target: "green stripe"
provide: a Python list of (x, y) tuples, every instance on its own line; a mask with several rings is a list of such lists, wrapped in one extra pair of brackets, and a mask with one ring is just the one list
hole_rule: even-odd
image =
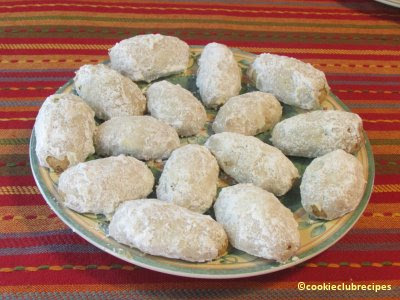
[(381, 161), (379, 160), (392, 161), (399, 161), (400, 159), (400, 155), (394, 154), (381, 154), (377, 155), (374, 155), (376, 160)]
[(376, 164), (375, 166), (377, 175), (398, 175), (400, 172), (400, 165), (394, 165), (390, 164), (384, 165)]
[[(296, 22), (292, 23), (284, 22), (262, 22), (258, 21), (254, 22), (248, 21), (220, 20), (213, 20), (206, 17), (203, 19), (189, 19), (184, 21), (211, 24), (209, 23), (222, 24), (252, 25), (265, 26), (278, 26), (283, 27), (287, 26), (308, 27), (335, 28), (350, 28), (373, 29), (398, 29), (399, 25), (368, 25), (346, 24), (342, 24), (333, 20), (336, 23), (329, 24)], [(174, 19), (170, 18), (163, 19), (153, 18), (119, 18), (80, 16), (29, 16), (25, 17), (3, 17), (1, 21), (12, 21), (35, 20), (71, 20), (94, 21), (120, 22), (133, 23), (143, 22), (148, 23), (180, 23), (184, 20), (178, 18)]]
[(374, 145), (398, 145), (400, 144), (400, 140), (398, 139), (370, 139), (371, 144)]
[(246, 41), (252, 41), (262, 39), (268, 39), (269, 41), (286, 42), (310, 42), (352, 44), (371, 44), (375, 45), (379, 39), (381, 45), (397, 45), (400, 37), (395, 35), (344, 34), (339, 36), (335, 33), (302, 32), (302, 33), (279, 31), (281, 32), (270, 32), (239, 30), (226, 30), (217, 28), (210, 30), (211, 32), (193, 28), (184, 30), (178, 29), (175, 30), (154, 28), (140, 29), (131, 28), (127, 29), (122, 27), (114, 28), (102, 27), (104, 28), (82, 26), (78, 27), (54, 26), (38, 26), (34, 27), (28, 26), (20, 26), (26, 31), (22, 32), (17, 28), (13, 27), (10, 32), (0, 29), (0, 37), (13, 37), (20, 38), (43, 37), (62, 37), (71, 36), (71, 38), (117, 38), (121, 39), (141, 33), (149, 33), (158, 32), (172, 34), (179, 37), (198, 36), (221, 40), (228, 39), (238, 39)]
[(12, 138), (7, 138), (5, 139), (0, 139), (0, 145), (18, 145), (29, 144), (29, 138), (18, 138), (10, 139)]

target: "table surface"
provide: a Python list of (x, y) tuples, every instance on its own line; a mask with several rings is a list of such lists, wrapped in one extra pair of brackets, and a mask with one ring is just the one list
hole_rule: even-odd
[[(326, 0), (312, 1), (222, 0), (210, 2), (190, 0), (164, 1), (110, 1), (100, 0), (78, 1), (30, 1), (26, 0), (8, 1), (0, 0), (0, 299), (11, 299), (197, 299), (330, 298), (400, 298), (400, 292), (400, 10), (374, 1), (336, 1)], [(156, 32), (176, 36), (193, 45), (203, 45), (215, 41), (250, 52), (269, 52), (296, 57), (312, 64), (325, 72), (333, 92), (353, 111), (361, 116), (372, 145), (376, 167), (375, 184), (370, 202), (362, 217), (347, 235), (327, 251), (296, 267), (275, 273), (251, 278), (228, 280), (204, 280), (184, 278), (158, 273), (128, 264), (109, 255), (89, 244), (66, 227), (49, 208), (40, 194), (31, 174), (28, 153), (28, 143), (37, 112), (44, 99), (67, 81), (82, 64), (100, 62), (107, 59), (107, 49), (119, 40), (139, 34)], [(297, 288), (298, 282), (310, 284), (390, 284), (390, 290), (376, 292), (370, 291), (302, 291)]]

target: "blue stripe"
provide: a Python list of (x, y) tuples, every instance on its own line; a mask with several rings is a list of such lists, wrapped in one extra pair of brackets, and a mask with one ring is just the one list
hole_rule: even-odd
[(49, 236), (65, 234), (73, 234), (73, 231), (70, 229), (63, 229), (61, 230), (46, 231), (40, 232), (33, 232), (13, 233), (0, 233), (0, 239), (13, 238), (17, 238), (34, 237)]
[(53, 77), (3, 77), (1, 78), (0, 76), (0, 82), (28, 82), (47, 81), (67, 81), (72, 78), (71, 77), (71, 76), (56, 77), (52, 76)]
[(384, 103), (380, 102), (378, 103), (346, 103), (346, 105), (350, 108), (392, 108), (399, 109), (400, 107), (400, 103)]
[(73, 72), (77, 69), (38, 69), (34, 70), (30, 69), (0, 69), (0, 73), (22, 73), (26, 72), (33, 73), (46, 73), (63, 72)]
[(44, 100), (43, 98), (43, 100), (35, 101), (0, 101), (0, 107), (7, 107), (24, 106), (41, 106)]
[(0, 256), (23, 255), (37, 254), (52, 253), (101, 253), (102, 251), (94, 246), (90, 244), (85, 245), (75, 244), (61, 244), (63, 245), (56, 244), (51, 245), (47, 245), (37, 246), (18, 248), (0, 248)]

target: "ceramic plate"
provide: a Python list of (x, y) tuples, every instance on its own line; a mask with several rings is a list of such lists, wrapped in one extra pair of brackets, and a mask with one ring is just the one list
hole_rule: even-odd
[(395, 7), (400, 8), (400, 0), (375, 0), (375, 1), (385, 4)]
[[(35, 150), (36, 141), (33, 130), (30, 144), (30, 156), (32, 171), (39, 189), (49, 205), (53, 210), (72, 230), (97, 247), (121, 259), (142, 267), (161, 272), (188, 277), (207, 278), (228, 278), (247, 277), (274, 272), (291, 267), (307, 260), (328, 248), (338, 241), (355, 223), (361, 215), (367, 204), (372, 190), (374, 175), (374, 163), (370, 144), (366, 136), (366, 143), (356, 155), (364, 167), (364, 175), (368, 183), (363, 197), (356, 210), (338, 219), (331, 221), (326, 221), (310, 219), (301, 206), (299, 190), (299, 185), (295, 186), (291, 191), (279, 199), (292, 210), (298, 223), (301, 236), (301, 246), (295, 257), (284, 263), (279, 263), (255, 257), (233, 248), (229, 249), (227, 254), (216, 260), (205, 263), (192, 263), (144, 254), (139, 250), (122, 245), (107, 236), (108, 223), (103, 215), (79, 214), (63, 206), (62, 199), (57, 191), (57, 174), (39, 166)], [(191, 51), (190, 65), (185, 73), (164, 78), (173, 83), (177, 83), (191, 91), (199, 98), (198, 92), (195, 84), (195, 77), (197, 66), (196, 61), (203, 47), (192, 46)], [(241, 93), (255, 90), (246, 76), (246, 70), (256, 56), (233, 48), (235, 57), (243, 71), (242, 88)], [(208, 110), (209, 122), (197, 136), (181, 139), (181, 144), (192, 143), (203, 144), (211, 133), (211, 123), (217, 111)], [(322, 104), (323, 109), (336, 110), (349, 110), (334, 94), (330, 94)], [(302, 174), (312, 159), (289, 157)], [(283, 119), (303, 112), (302, 110), (283, 104)], [(158, 180), (164, 163), (150, 161), (148, 165)], [(235, 183), (225, 174), (221, 174), (219, 188)], [(57, 92), (74, 92), (72, 79), (61, 88)], [(256, 136), (265, 142), (269, 143), (270, 132)], [(142, 84), (141, 88), (146, 89), (147, 84)], [(212, 209), (209, 214), (213, 214)]]

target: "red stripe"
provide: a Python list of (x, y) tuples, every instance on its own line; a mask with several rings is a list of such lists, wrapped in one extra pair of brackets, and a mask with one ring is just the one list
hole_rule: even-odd
[[(394, 93), (388, 94), (381, 91), (377, 93), (372, 93), (368, 91), (364, 91), (360, 93), (353, 90), (353, 89), (349, 88), (344, 91), (341, 91), (337, 89), (333, 89), (332, 92), (337, 96), (344, 101), (347, 99), (352, 101), (356, 101), (358, 100), (362, 101), (369, 100), (376, 101), (377, 103), (382, 102), (382, 103), (386, 101), (396, 101), (400, 100), (400, 95), (397, 91)], [(376, 100), (379, 99), (379, 101)]]
[(74, 77), (75, 73), (74, 72), (75, 69), (71, 69), (69, 72), (52, 70), (41, 70), (41, 72), (28, 72), (30, 71), (23, 72), (12, 72), (11, 70), (7, 72), (3, 72), (1, 73), (1, 77), (6, 78), (32, 78), (53, 77)]
[[(101, 50), (79, 49), (0, 49), (0, 55), (7, 55), (11, 56), (20, 55), (47, 55), (51, 57), (51, 55), (79, 55), (98, 56), (107, 54), (107, 50)], [(58, 62), (65, 62), (67, 59), (59, 59)], [(96, 59), (93, 59), (94, 64), (100, 61)], [(48, 63), (48, 61), (44, 61), (44, 63)], [(10, 61), (13, 62), (12, 58)]]
[[(247, 13), (253, 13), (250, 11), (254, 11), (257, 13), (282, 11), (302, 13), (302, 12), (309, 13), (320, 13), (332, 15), (335, 13), (341, 14), (345, 14), (348, 16), (368, 16), (375, 15), (370, 13), (354, 12), (353, 10), (336, 8), (330, 8), (296, 7), (292, 6), (289, 8), (278, 6), (273, 7), (265, 5), (259, 7), (239, 5), (237, 6), (230, 4), (217, 4), (213, 3), (212, 5), (204, 3), (205, 4), (198, 4), (192, 3), (188, 4), (176, 3), (162, 3), (162, 7), (157, 3), (145, 2), (147, 3), (106, 3), (68, 2), (69, 6), (59, 5), (60, 4), (65, 4), (65, 2), (59, 1), (52, 1), (53, 6), (42, 6), (38, 7), (33, 5), (31, 1), (24, 4), (33, 9), (50, 8), (57, 9), (57, 8), (88, 9), (97, 9), (98, 11), (119, 10), (131, 10), (134, 8), (151, 8), (161, 10), (164, 8), (173, 10), (178, 9), (185, 11), (189, 11), (186, 9), (198, 9), (204, 12), (208, 10), (212, 11), (216, 9), (226, 10), (243, 11)], [(378, 11), (375, 6), (374, 13), (379, 14), (377, 13), (395, 17), (397, 15), (391, 11)], [(12, 8), (0, 7), (3, 9), (17, 9), (21, 10), (27, 7), (20, 7)], [(6, 6), (19, 6), (15, 2)], [(35, 3), (35, 5), (42, 4), (47, 5), (49, 2)], [(118, 6), (124, 6), (123, 8), (119, 8)], [(4, 6), (2, 2), (0, 6)], [(96, 5), (96, 8), (91, 6)]]
[[(286, 7), (272, 2), (267, 4), (263, 3), (260, 4), (256, 3), (243, 3), (237, 4), (233, 3), (225, 4), (221, 1), (217, 1), (210, 4), (212, 2), (196, 3), (184, 3), (173, 1), (163, 2), (162, 7), (180, 7), (203, 8), (225, 8), (248, 9), (257, 10), (255, 9), (263, 10), (267, 7), (276, 6), (270, 9), (286, 9)], [(329, 6), (332, 2), (332, 0), (323, 1), (319, 1), (329, 4), (323, 8), (311, 8), (313, 7), (302, 8), (294, 7), (294, 5), (287, 5), (291, 11), (324, 11), (347, 12), (352, 12), (354, 11), (346, 7), (339, 8), (336, 6)], [(386, 12), (393, 13), (393, 11), (387, 6), (380, 5), (374, 2), (372, 3), (367, 3), (363, 0), (358, 1), (356, 0), (352, 0), (352, 4), (359, 2), (363, 4), (363, 10), (368, 10), (368, 8), (376, 12)], [(135, 6), (140, 7), (159, 7), (160, 3), (153, 1), (154, 2), (134, 3)], [(114, 2), (109, 2), (105, 5), (120, 6), (132, 6), (132, 2), (124, 2), (122, 1), (118, 2), (112, 1)], [(32, 1), (24, 1), (12, 2), (1, 2), (2, 5), (28, 4), (32, 5)], [(69, 0), (68, 3), (72, 5), (75, 4), (84, 4), (88, 5), (88, 3), (83, 1), (73, 1)], [(104, 5), (104, 2), (90, 2), (90, 4), (100, 5)], [(65, 3), (65, 1), (59, 0), (55, 0), (50, 3)], [(34, 2), (37, 3), (49, 3), (45, 1)]]
[(381, 13), (359, 14), (349, 13), (345, 11), (339, 11), (329, 10), (329, 12), (322, 10), (308, 9), (301, 9), (269, 8), (265, 8), (258, 10), (251, 9), (246, 11), (244, 10), (241, 11), (217, 10), (210, 8), (193, 9), (193, 7), (187, 8), (174, 6), (169, 8), (163, 7), (164, 8), (150, 6), (150, 9), (140, 8), (135, 4), (134, 6), (121, 8), (112, 7), (64, 6), (60, 5), (39, 7), (25, 7), (3, 8), (1, 9), (5, 12), (17, 12), (21, 13), (25, 12), (60, 11), (77, 11), (103, 13), (116, 13), (147, 14), (169, 15), (174, 14), (199, 15), (220, 15), (227, 16), (250, 17), (279, 18), (283, 16), (294, 18), (299, 15), (304, 19), (318, 19), (345, 20), (374, 20), (378, 17), (384, 17), (387, 19), (396, 21), (397, 17), (396, 14)]
[(69, 244), (88, 245), (89, 243), (75, 234), (72, 233), (68, 234), (60, 234), (48, 236), (27, 237), (19, 238), (6, 238), (0, 239), (0, 247), (7, 248), (20, 248), (36, 246), (56, 244)]
[(37, 111), (20, 111), (16, 112), (12, 111), (0, 111), (0, 118), (27, 118), (36, 117), (37, 113)]
[(370, 203), (399, 203), (400, 195), (400, 193), (398, 192), (386, 192), (382, 193), (373, 193), (370, 199)]
[[(383, 91), (389, 91), (393, 93), (400, 93), (400, 86), (398, 85), (372, 85), (374, 84), (363, 85), (352, 83), (350, 79), (348, 78), (346, 79), (350, 82), (346, 83), (336, 84), (331, 84), (331, 88), (334, 89), (342, 89), (346, 90), (350, 88), (353, 90), (362, 90), (360, 91), (368, 90), (372, 90), (377, 92), (380, 93)], [(386, 81), (394, 81), (396, 80), (389, 78), (391, 79), (386, 79)]]
[[(238, 4), (232, 3), (226, 4), (219, 2), (210, 4), (210, 2), (200, 3), (184, 3), (173, 1), (168, 2), (163, 2), (162, 5), (163, 7), (198, 8), (225, 8), (229, 9), (233, 7), (236, 9), (247, 9), (258, 10), (263, 11), (267, 6), (268, 8), (272, 5), (277, 6), (270, 9), (284, 9), (281, 5), (277, 5), (273, 2), (266, 4), (256, 4), (242, 3)], [(97, 2), (73, 1), (69, 0), (68, 4), (72, 5), (77, 4), (88, 5), (95, 5), (120, 6), (133, 6), (131, 2), (115, 2), (115, 1), (106, 3), (102, 2)], [(344, 7), (342, 8), (333, 7), (325, 8), (300, 8), (292, 6), (290, 6), (290, 11), (324, 11), (347, 12), (354, 12)], [(149, 1), (144, 3), (134, 3), (134, 6), (139, 7), (160, 7), (160, 3), (153, 1), (154, 2)], [(15, 5), (24, 4), (32, 5), (32, 1), (20, 1), (16, 2), (1, 2), (1, 6), (11, 6)], [(58, 4), (60, 3), (64, 4), (66, 1), (59, 0), (55, 0), (50, 3)], [(50, 2), (42, 1), (38, 1), (34, 4), (47, 4)], [(385, 11), (394, 12), (387, 9), (387, 10), (381, 10), (387, 12)], [(330, 0), (325, 2), (328, 3), (333, 2)], [(376, 6), (372, 6), (376, 12)], [(323, 2), (325, 1), (317, 1), (319, 2)]]
[(27, 87), (36, 87), (34, 86), (41, 87), (58, 87), (64, 84), (65, 84), (66, 81), (28, 81), (30, 82), (24, 81), (16, 81), (12, 82), (0, 82), (0, 88), (4, 89), (5, 88), (17, 87), (23, 89)]
[(36, 185), (36, 184), (32, 175), (26, 175), (24, 176), (0, 176), (0, 186), (32, 186)]
[(28, 205), (44, 205), (46, 204), (42, 196), (43, 195), (0, 195), (0, 206), (13, 206)]
[(101, 263), (106, 265), (116, 263), (121, 263), (122, 261), (104, 252), (98, 253), (77, 253), (73, 255), (68, 255), (67, 259), (64, 253), (54, 253), (38, 254), (10, 256), (3, 256), (1, 262), (1, 267), (13, 266), (17, 266), (21, 265), (26, 266), (53, 265), (65, 264), (80, 265), (97, 264)]
[[(335, 251), (331, 249), (329, 251), (325, 251), (316, 257), (311, 259), (310, 262), (321, 262), (319, 261), (335, 263), (346, 262), (356, 262), (360, 263), (366, 261), (375, 262), (390, 261), (395, 262), (399, 262), (399, 255), (398, 251), (385, 251), (384, 255), (382, 252), (372, 251)], [(392, 276), (396, 276), (393, 273)]]
[(388, 242), (399, 243), (400, 239), (400, 232), (396, 234), (386, 234), (384, 233), (380, 234), (376, 234), (372, 236), (371, 235), (370, 233), (358, 233), (360, 232), (355, 233), (354, 234), (352, 230), (342, 238), (339, 243), (345, 244), (360, 243), (370, 244), (373, 243), (386, 243)]
[[(359, 113), (359, 114), (363, 119), (374, 120), (378, 120), (382, 119), (389, 120), (399, 120), (399, 116), (400, 110), (397, 111), (395, 110), (394, 109), (392, 113), (385, 113), (384, 115), (375, 113)], [(400, 130), (400, 125), (398, 122), (397, 125), (399, 128)]]
[(1, 121), (0, 124), (0, 129), (29, 129), (33, 128), (34, 124), (34, 121), (16, 121), (12, 120), (14, 121)]
[[(0, 55), (45, 55), (76, 55), (99, 56), (103, 56), (107, 55), (107, 50), (79, 49), (0, 49)], [(304, 59), (336, 59), (339, 61), (344, 59), (349, 60), (355, 60), (354, 68), (355, 68), (358, 60), (360, 60), (360, 55), (356, 54), (340, 54), (318, 53), (308, 53), (305, 48), (303, 53), (280, 52), (276, 50), (270, 51), (271, 53), (294, 57), (301, 60)], [(375, 60), (383, 62), (378, 68), (384, 69), (385, 65), (384, 61), (389, 60), (394, 60), (398, 59), (398, 56), (380, 55), (363, 55), (362, 60)], [(233, 41), (224, 41), (224, 44), (230, 47), (254, 47), (254, 43), (250, 42), (243, 42), (241, 43)], [(214, 41), (211, 37), (209, 40), (190, 40), (192, 41), (185, 40), (191, 45), (205, 45)], [(258, 45), (259, 48), (264, 48), (269, 49), (271, 45), (267, 43)], [(107, 59), (106, 57), (100, 60), (96, 59), (91, 60), (93, 63), (97, 63)], [(390, 70), (394, 70), (400, 66), (397, 64), (395, 65), (390, 65)], [(254, 51), (253, 54), (259, 54), (262, 52)], [(283, 44), (281, 48), (287, 48), (287, 45)], [(66, 60), (62, 59), (58, 62), (65, 62)]]
[(383, 130), (392, 131), (398, 131), (399, 129), (399, 123), (391, 123), (379, 122), (375, 123), (369, 122), (363, 122), (363, 126), (365, 130), (376, 130), (385, 131)]
[[(338, 81), (349, 81), (349, 84), (351, 84), (351, 81), (360, 81), (377, 82), (381, 82), (394, 81), (392, 82), (400, 81), (400, 76), (395, 76), (397, 75), (391, 76), (369, 76), (362, 74), (351, 74), (351, 73), (343, 75), (337, 75), (333, 73), (326, 73), (326, 75), (328, 82), (337, 80)], [(364, 84), (364, 88), (366, 87)]]
[[(55, 87), (51, 90), (42, 90), (44, 89), (30, 90), (25, 89), (17, 90), (2, 90), (1, 93), (1, 98), (6, 100), (7, 102), (6, 98), (21, 98), (25, 97), (34, 98), (40, 98), (44, 99), (50, 95), (51, 95), (56, 92), (56, 90), (59, 88)], [(26, 102), (33, 101), (37, 101), (35, 100), (27, 100), (21, 99), (24, 101), (28, 101)]]
[(400, 182), (400, 176), (396, 175), (398, 174), (395, 174), (391, 175), (379, 175), (375, 177), (374, 185), (383, 184), (399, 184)]
[[(80, 45), (97, 45), (114, 44), (120, 41), (120, 39), (114, 38), (58, 38), (27, 38), (2, 38), (2, 43), (7, 44), (57, 44)], [(295, 43), (270, 41), (267, 42), (263, 41), (226, 41), (233, 43), (237, 46), (247, 47), (246, 46), (258, 47), (264, 45), (268, 45), (268, 47), (278, 47), (299, 48), (303, 49), (314, 48), (317, 46), (322, 49), (329, 49), (334, 45), (320, 43), (316, 44), (296, 42)], [(368, 50), (382, 50), (382, 45), (368, 45), (346, 44), (342, 44), (340, 45), (335, 45), (335, 49), (352, 50), (359, 50), (363, 51)], [(385, 50), (391, 51), (389, 50), (397, 51), (399, 47), (395, 46), (385, 45)], [(195, 39), (197, 40), (188, 39), (192, 42), (201, 42), (206, 40)], [(238, 35), (246, 36), (246, 32), (241, 32)]]

